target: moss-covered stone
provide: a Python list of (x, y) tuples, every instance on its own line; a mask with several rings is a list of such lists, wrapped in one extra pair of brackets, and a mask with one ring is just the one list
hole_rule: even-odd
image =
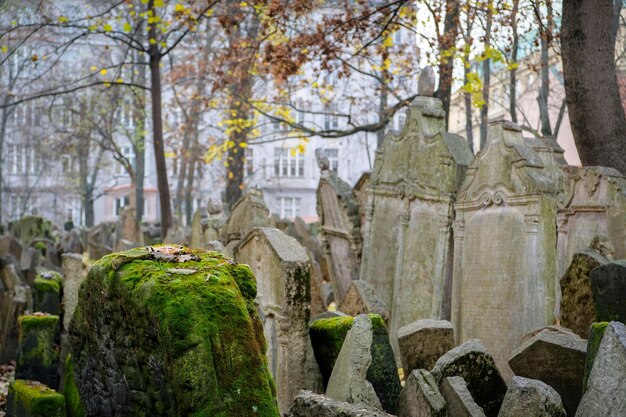
[(63, 392), (65, 399), (66, 405), (67, 417), (85, 417), (86, 413), (79, 393), (75, 383), (73, 366), (71, 359), (71, 355), (68, 355), (65, 361), (65, 377)]
[(133, 416), (172, 416), (217, 417), (278, 416), (274, 385), (268, 370), (265, 355), (266, 346), (262, 326), (253, 303), (256, 293), (255, 278), (246, 265), (238, 265), (219, 253), (188, 249), (178, 246), (142, 247), (106, 256), (93, 265), (80, 290), (79, 301), (70, 325), (70, 333), (76, 382), (88, 415)]
[(31, 314), (18, 317), (19, 333), (19, 346), (16, 371), (16, 378), (39, 381), (55, 389), (58, 385), (57, 365), (58, 367), (58, 342), (59, 316), (40, 313)]
[[(389, 336), (384, 321), (379, 314), (367, 314), (372, 322), (373, 336), (371, 349), (372, 361), (367, 373), (367, 380), (372, 384), (383, 407), (386, 411), (392, 414), (396, 414), (396, 403), (401, 391), (401, 386), (392, 349), (389, 340)], [(310, 324), (309, 330), (316, 360), (322, 374), (324, 385), (326, 387), (336, 360), (348, 331), (354, 323), (354, 318), (349, 316), (325, 318), (314, 321)]]
[(34, 289), (33, 306), (34, 311), (42, 312), (56, 315), (60, 314), (60, 305), (62, 284), (63, 280), (61, 275), (54, 271), (42, 271), (37, 274), (33, 284)]
[(7, 399), (7, 413), (8, 417), (66, 417), (65, 402), (65, 398), (60, 394), (40, 382), (24, 380), (15, 380), (9, 386), (9, 391)]
[(21, 242), (22, 246), (28, 246), (31, 240), (35, 238), (51, 238), (52, 225), (49, 221), (37, 216), (26, 216), (14, 222), (9, 223), (8, 229), (11, 234)]
[(595, 358), (600, 346), (603, 337), (609, 322), (596, 322), (591, 325), (589, 329), (589, 335), (587, 341), (587, 353), (585, 363), (585, 371), (583, 381), (583, 387), (582, 391), (583, 395), (586, 390), (587, 381), (592, 369)]

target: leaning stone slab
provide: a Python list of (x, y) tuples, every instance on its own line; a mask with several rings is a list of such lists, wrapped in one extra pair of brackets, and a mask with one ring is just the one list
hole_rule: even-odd
[(620, 260), (618, 261), (613, 261), (598, 267), (591, 271), (591, 283), (596, 312), (596, 321), (617, 321), (626, 322), (626, 260)]
[(580, 403), (576, 417), (617, 416), (626, 416), (626, 325), (614, 321), (608, 325), (596, 356), (591, 373), (587, 382), (587, 388)]
[(589, 335), (587, 341), (587, 353), (585, 363), (585, 371), (583, 383), (582, 395), (586, 390), (587, 382), (603, 337), (609, 322), (598, 322), (592, 324), (589, 329)]
[(572, 330), (582, 338), (586, 338), (590, 326), (596, 319), (595, 308), (591, 289), (590, 274), (593, 269), (609, 261), (595, 250), (589, 249), (588, 250), (574, 254), (570, 265), (560, 281), (561, 291), (560, 313), (561, 321), (561, 325)]
[(541, 381), (553, 387), (560, 395), (568, 415), (574, 415), (581, 397), (586, 353), (586, 341), (572, 333), (564, 331), (556, 331), (547, 328), (526, 341), (517, 349), (513, 353), (509, 365), (516, 375)]
[(461, 376), (467, 383), (468, 389), (475, 401), (484, 410), (486, 417), (496, 417), (507, 389), (506, 385), (493, 359), (484, 346), (479, 340), (474, 339), (454, 348), (439, 358), (431, 372), (440, 385), (446, 377), (455, 376)]
[(40, 271), (37, 275), (34, 281), (33, 308), (34, 312), (40, 312), (58, 315), (61, 313), (61, 291), (63, 280), (62, 275), (55, 271)]
[(65, 400), (63, 396), (52, 389), (36, 381), (16, 380), (9, 385), (9, 390), (6, 409), (8, 417), (66, 417)]
[(389, 313), (387, 307), (377, 295), (375, 289), (369, 284), (362, 280), (353, 280), (338, 307), (339, 310), (353, 316), (360, 314), (374, 313), (380, 315), (387, 323), (389, 319)]
[(38, 381), (52, 388), (56, 389), (58, 385), (58, 378), (57, 369), (59, 357), (58, 340), (59, 316), (39, 313), (21, 316), (18, 320), (19, 326), (19, 347), (16, 370), (16, 378)]
[[(389, 340), (389, 336), (383, 319), (379, 315), (371, 314), (369, 316), (373, 327), (373, 336), (371, 349), (372, 357), (372, 362), (368, 369), (367, 380), (372, 384), (385, 411), (395, 414), (397, 399), (401, 391), (401, 387), (393, 352)], [(340, 315), (342, 316), (319, 319), (311, 323), (309, 330), (316, 360), (320, 369), (326, 387), (347, 333), (354, 323), (354, 317)]]
[(16, 358), (18, 349), (18, 317), (24, 314), (32, 309), (32, 295), (30, 287), (24, 282), (18, 273), (14, 265), (6, 263), (4, 259), (0, 257), (0, 363), (6, 363)]
[(406, 382), (399, 400), (398, 411), (398, 417), (419, 417), (423, 416), (436, 417), (448, 417), (446, 402), (440, 392), (437, 384), (432, 375), (427, 371), (423, 369), (419, 369), (411, 372)]
[(119, 417), (133, 415), (170, 415), (279, 416), (272, 380), (268, 371), (262, 325), (255, 309), (256, 281), (249, 267), (237, 264), (221, 254), (169, 245), (139, 248), (106, 256), (94, 264), (80, 289), (79, 302), (71, 321), (69, 334), (77, 387), (88, 415)]
[(560, 396), (553, 388), (541, 381), (515, 376), (513, 379), (505, 397), (498, 417), (523, 417), (527, 416), (540, 417), (565, 417), (566, 415)]
[(371, 347), (373, 338), (372, 323), (367, 315), (360, 315), (355, 318), (352, 326), (348, 332), (334, 366), (328, 384), (326, 395), (330, 398), (340, 401), (351, 403), (362, 403), (382, 410), (382, 406), (371, 383), (365, 379), (372, 360)]
[(440, 385), (440, 391), (448, 406), (448, 415), (451, 417), (485, 417), (485, 413), (481, 407), (477, 405), (467, 387), (467, 384), (462, 377), (454, 376), (445, 378)]
[(440, 357), (454, 347), (454, 333), (452, 325), (449, 321), (443, 320), (422, 319), (414, 322), (400, 328), (398, 332), (398, 343), (401, 355), (404, 372), (408, 374), (415, 369), (431, 369)]
[(65, 398), (66, 405), (67, 417), (85, 417), (86, 413), (76, 385), (73, 367), (71, 359), (71, 355), (68, 355), (65, 360), (64, 367), (64, 375), (63, 388), (62, 392)]
[(296, 397), (287, 417), (392, 417), (392, 416), (380, 410), (361, 404), (351, 404), (334, 400), (318, 394), (303, 390)]
[(0, 237), (0, 255), (11, 254), (17, 261), (21, 260), (22, 252), (22, 247), (19, 241), (15, 237), (8, 235)]

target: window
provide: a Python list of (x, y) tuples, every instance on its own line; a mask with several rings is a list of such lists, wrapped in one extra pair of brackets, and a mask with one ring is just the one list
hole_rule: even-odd
[(274, 164), (275, 172), (275, 176), (281, 177), (304, 177), (304, 154), (295, 149), (287, 148), (275, 148), (275, 159)]
[(81, 224), (80, 219), (80, 197), (69, 197), (66, 201), (66, 221), (72, 221), (76, 225)]
[(339, 160), (338, 155), (338, 149), (324, 149), (325, 154), (329, 162), (329, 169), (335, 173), (336, 175), (338, 172), (338, 164)]
[(76, 166), (74, 158), (72, 156), (65, 154), (67, 155), (62, 155), (62, 165), (63, 173), (70, 176), (75, 174), (76, 172)]
[(40, 157), (34, 148), (30, 148), (24, 145), (7, 145), (7, 151), (6, 162), (9, 168), (8, 170), (9, 174), (17, 175), (18, 174), (35, 175), (39, 173), (40, 165)]
[(326, 130), (337, 129), (338, 127), (338, 117), (336, 113), (336, 109), (333, 107), (328, 107), (325, 109), (324, 120), (324, 129)]
[[(120, 149), (122, 156), (127, 159), (131, 167), (134, 169), (135, 165), (135, 160), (136, 156), (131, 146), (122, 146)], [(125, 171), (124, 166), (118, 162), (115, 166), (115, 175), (122, 175)]]
[(119, 215), (122, 209), (130, 204), (129, 196), (122, 196), (124, 197), (116, 198), (115, 201), (115, 214)]
[(295, 197), (280, 197), (280, 218), (293, 218), (301, 216), (301, 198)]
[(244, 162), (244, 175), (247, 176), (252, 176), (254, 173), (254, 166), (253, 149), (252, 149), (248, 147), (246, 149), (245, 147)]

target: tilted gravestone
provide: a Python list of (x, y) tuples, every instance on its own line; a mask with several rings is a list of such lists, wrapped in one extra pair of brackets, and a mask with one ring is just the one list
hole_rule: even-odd
[(357, 404), (352, 404), (331, 399), (322, 395), (317, 394), (310, 391), (301, 391), (296, 397), (293, 405), (286, 417), (386, 417), (392, 417), (390, 414), (375, 408), (367, 406), (361, 403)]
[(559, 183), (551, 169), (545, 169), (543, 161), (522, 136), (521, 129), (513, 123), (500, 120), (491, 123), (487, 144), (475, 158), (459, 191), (455, 211), (454, 277), (452, 295), (452, 320), (459, 342), (474, 338), (480, 339), (493, 355), (505, 379), (510, 380), (512, 373), (507, 363), (511, 353), (517, 346), (522, 336), (533, 329), (553, 323), (554, 319), (557, 268), (556, 255), (556, 214)]
[(626, 324), (626, 259), (606, 263), (592, 270), (590, 276), (592, 290), (597, 321), (620, 321)]
[(234, 255), (234, 249), (237, 245), (253, 227), (266, 227), (270, 226), (270, 212), (264, 200), (262, 191), (254, 188), (248, 190), (233, 206), (229, 217), (224, 229), (222, 239), (224, 246), (224, 253), (230, 256)]
[(446, 402), (439, 390), (438, 385), (434, 378), (427, 370), (421, 369), (416, 369), (411, 372), (405, 384), (398, 403), (398, 417), (419, 417), (423, 416), (436, 417), (447, 417), (448, 415)]
[(32, 293), (30, 287), (24, 282), (13, 264), (8, 263), (2, 258), (0, 258), (0, 363), (6, 363), (15, 359), (18, 348), (18, 317), (32, 310)]
[(365, 221), (366, 235), (363, 249), (364, 257), (360, 278), (373, 286), (391, 313), (390, 330), (392, 343), (397, 354), (396, 334), (400, 327), (419, 319), (429, 318), (438, 319), (449, 317), (450, 303), (450, 285), (452, 274), (452, 236), (453, 206), (457, 189), (462, 181), (466, 167), (471, 163), (472, 154), (464, 138), (445, 131), (445, 117), (441, 101), (432, 97), (418, 96), (408, 108), (407, 119), (401, 134), (387, 134), (382, 146), (377, 152), (369, 190)]
[(257, 279), (257, 293), (255, 304), (259, 312), (268, 346), (267, 354), (270, 370), (276, 382), (279, 405), (282, 412), (286, 412), (299, 391), (303, 389), (315, 390), (321, 386), (321, 377), (315, 361), (308, 333), (308, 323), (310, 316), (310, 262), (305, 250), (295, 239), (274, 228), (252, 228), (235, 249), (235, 258), (237, 262), (249, 265)]
[(403, 370), (407, 375), (415, 369), (431, 369), (436, 363), (439, 358), (454, 347), (454, 333), (453, 328), (450, 322), (442, 320), (422, 319), (401, 327), (398, 333), (398, 342), (402, 360)]
[(19, 347), (15, 377), (19, 379), (39, 381), (54, 389), (58, 387), (58, 375), (57, 370), (59, 357), (58, 342), (59, 316), (41, 313), (20, 316), (18, 320), (20, 330), (19, 335)]
[(88, 230), (87, 235), (87, 246), (89, 258), (93, 260), (97, 260), (113, 251), (113, 243), (115, 224), (103, 222)]
[(138, 248), (104, 257), (93, 265), (80, 289), (79, 302), (70, 324), (70, 338), (76, 383), (88, 415), (119, 417), (133, 415), (246, 415), (279, 416), (273, 386), (267, 365), (262, 327), (254, 305), (256, 281), (249, 267), (237, 264), (221, 254), (175, 246), (159, 246)]
[(350, 186), (329, 169), (328, 159), (325, 157), (323, 149), (316, 149), (316, 155), (321, 172), (321, 176), (317, 190), (317, 211), (319, 218), (321, 244), (325, 255), (331, 267), (331, 278), (336, 303), (340, 303), (346, 294), (353, 280), (358, 279), (361, 259), (362, 241), (360, 227), (359, 206)]
[(485, 413), (481, 407), (477, 405), (467, 387), (467, 384), (463, 378), (459, 376), (445, 377), (440, 385), (440, 391), (446, 402), (447, 403), (449, 415), (453, 417), (485, 417)]
[(516, 376), (513, 379), (505, 397), (498, 417), (519, 417), (523, 416), (544, 417), (565, 417), (566, 413), (561, 401), (559, 394), (550, 386), (540, 381)]
[(142, 234), (139, 224), (136, 218), (136, 209), (132, 207), (125, 207), (119, 214), (115, 229), (115, 250), (117, 251), (125, 249), (131, 249), (132, 247), (143, 246), (144, 240), (143, 232)]
[(371, 181), (371, 172), (367, 171), (362, 174), (359, 178), (355, 184), (353, 188), (353, 192), (356, 198), (357, 203), (359, 207), (359, 213), (361, 228), (361, 235), (364, 240), (365, 234), (365, 229), (366, 225), (365, 218), (367, 204), (368, 198), (368, 194)]

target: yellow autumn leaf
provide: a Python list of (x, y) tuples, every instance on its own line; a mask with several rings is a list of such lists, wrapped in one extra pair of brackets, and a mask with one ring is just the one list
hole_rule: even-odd
[(151, 38), (150, 37), (149, 42), (152, 46), (153, 45), (157, 43), (156, 40), (157, 39)]
[(127, 22), (125, 22), (123, 26), (123, 30), (126, 32), (131, 32), (132, 30), (132, 26)]
[(65, 16), (60, 16), (58, 19), (59, 22), (61, 23), (65, 23), (69, 21), (69, 19)]
[(109, 32), (112, 31), (112, 26), (109, 24), (105, 24), (104, 26), (103, 24), (103, 29), (105, 32)]
[(174, 152), (168, 152), (164, 154), (165, 158), (175, 158), (175, 156), (176, 156)]
[(8, 47), (6, 46), (2, 46), (1, 49), (2, 53), (7, 53), (8, 51)]
[(185, 11), (185, 6), (179, 3), (177, 3), (174, 8), (174, 11), (178, 13), (181, 13)]
[(239, 144), (239, 147), (244, 148), (248, 147), (248, 144), (244, 142), (243, 142)]
[(108, 71), (106, 70), (108, 69), (102, 69), (100, 72), (101, 75), (106, 75)]
[(234, 177), (234, 176), (233, 172), (229, 171), (228, 173), (228, 177), (229, 179), (233, 179)]

